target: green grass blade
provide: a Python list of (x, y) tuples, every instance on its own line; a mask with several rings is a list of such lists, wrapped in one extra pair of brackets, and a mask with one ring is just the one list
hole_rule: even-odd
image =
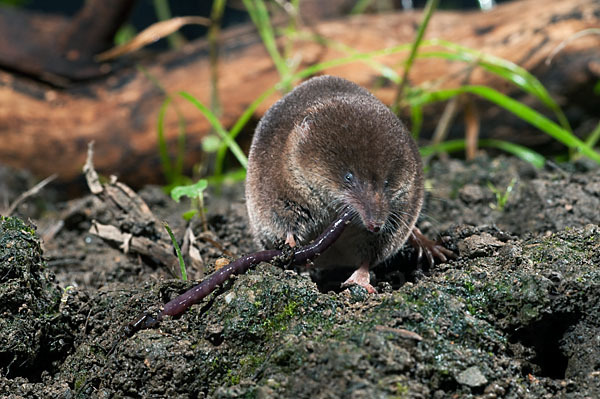
[[(506, 141), (491, 139), (482, 139), (478, 141), (478, 147), (490, 147), (497, 148), (516, 156), (525, 161), (530, 163), (537, 168), (542, 168), (545, 163), (545, 158), (540, 154), (523, 146)], [(464, 150), (466, 146), (466, 143), (464, 139), (457, 139), (455, 140), (449, 140), (436, 145), (423, 146), (419, 149), (422, 156), (425, 157), (440, 153), (450, 153)]]
[(407, 83), (409, 74), (416, 57), (417, 52), (423, 41), (423, 37), (431, 17), (439, 4), (439, 0), (427, 0), (423, 14), (423, 19), (418, 29), (417, 34), (412, 43), (411, 51), (404, 67), (404, 72), (401, 80), (398, 85), (396, 97), (391, 107), (392, 111), (397, 115), (399, 111), (400, 102), (404, 95), (404, 89)]
[(528, 148), (517, 144), (506, 141), (493, 139), (481, 139), (478, 143), (480, 147), (491, 147), (500, 149), (513, 155), (525, 161), (530, 163), (534, 166), (539, 169), (544, 166), (546, 161), (545, 157), (540, 154), (539, 153)]
[(294, 81), (306, 78), (327, 69), (348, 64), (353, 62), (364, 61), (368, 61), (374, 57), (390, 55), (410, 49), (411, 44), (404, 44), (382, 49), (369, 52), (353, 54), (346, 57), (342, 57), (311, 65), (293, 74), (286, 79), (280, 82), (275, 86), (279, 87), (284, 87)]
[(596, 127), (590, 134), (586, 140), (586, 144), (590, 146), (590, 147), (594, 147), (599, 140), (600, 140), (600, 123), (598, 123)]
[(421, 156), (424, 157), (430, 156), (439, 153), (450, 153), (459, 151), (464, 150), (466, 144), (464, 139), (456, 139), (454, 140), (448, 140), (435, 145), (431, 145), (421, 146), (419, 149)]
[(415, 139), (419, 137), (420, 131), (422, 126), (423, 118), (423, 111), (421, 106), (416, 105), (411, 107), (411, 133)]
[(232, 152), (240, 164), (245, 168), (247, 168), (247, 158), (237, 143), (231, 139), (216, 116), (208, 108), (189, 93), (183, 91), (178, 93), (182, 97), (198, 108), (213, 127), (218, 135), (223, 139), (225, 143)]
[(515, 65), (511, 67), (506, 67), (507, 60), (499, 60), (497, 63), (489, 61), (489, 56), (464, 52), (460, 52), (456, 53), (447, 51), (427, 51), (419, 54), (419, 58), (439, 58), (451, 61), (458, 61), (475, 64), (504, 79), (512, 83), (523, 90), (533, 95), (554, 111), (559, 108), (539, 81), (525, 70)]
[(164, 222), (164, 226), (168, 233), (171, 239), (177, 255), (180, 267), (181, 275), (181, 277), (183, 281), (187, 281), (187, 274), (184, 260), (179, 246), (172, 231), (166, 222)]
[(566, 146), (600, 163), (600, 154), (594, 150), (567, 130), (563, 128), (533, 109), (491, 88), (484, 86), (464, 86), (459, 88), (427, 92), (410, 99), (416, 105), (423, 105), (434, 102), (445, 100), (462, 93), (471, 93), (482, 97), (502, 107), (541, 130)]
[[(155, 87), (163, 93), (166, 97), (159, 111), (157, 127), (159, 154), (163, 168), (163, 172), (168, 183), (167, 187), (179, 184), (187, 179), (183, 175), (184, 158), (185, 150), (185, 140), (186, 130), (185, 119), (179, 109), (177, 103), (173, 102), (173, 98), (170, 94), (155, 77), (145, 67), (139, 66), (137, 67)], [(164, 129), (164, 120), (168, 106), (172, 103), (178, 119), (178, 128), (177, 151), (175, 165), (173, 166), (169, 157)]]
[(357, 0), (356, 3), (349, 13), (352, 15), (356, 15), (364, 13), (367, 8), (372, 2), (374, 0)]
[(511, 82), (523, 90), (533, 95), (554, 112), (561, 126), (567, 130), (572, 131), (567, 119), (559, 106), (554, 100), (540, 81), (525, 69), (510, 61), (488, 54), (448, 41), (438, 39), (434, 39), (427, 42), (428, 45), (436, 45), (443, 46), (453, 52), (436, 51), (421, 53), (419, 57), (437, 57), (471, 63), (475, 63), (481, 67)]
[[(230, 130), (228, 135), (231, 140), (234, 140), (253, 115), (257, 108), (269, 97), (277, 91), (277, 86), (273, 86), (260, 95), (247, 107)], [(224, 159), (226, 154), (227, 146), (224, 142), (217, 152), (215, 164), (215, 175), (220, 175), (223, 170)]]
[[(294, 35), (294, 39), (311, 41), (328, 47), (335, 50), (351, 55), (363, 54), (361, 52), (345, 44), (325, 37), (318, 34), (305, 32), (299, 32)], [(371, 57), (360, 60), (387, 79), (397, 84), (400, 82), (400, 75), (395, 70), (388, 66), (373, 59), (375, 57)]]
[(210, 94), (211, 92), (210, 108), (216, 115), (220, 115), (221, 105), (218, 88), (218, 73), (219, 51), (219, 38), (221, 34), (221, 27), (220, 27), (225, 7), (226, 0), (216, 0), (212, 2), (212, 7), (210, 17), (211, 24), (208, 28), (207, 37), (209, 44), (210, 79)]
[(285, 61), (279, 52), (276, 42), (275, 34), (270, 19), (268, 11), (263, 0), (242, 0), (253, 22), (256, 26), (263, 42), (279, 73), (281, 78), (286, 78), (289, 74), (289, 69)]
[(281, 56), (286, 60), (286, 64), (288, 69), (288, 73), (296, 68), (301, 59), (294, 56), (294, 43), (292, 39), (293, 35), (297, 32), (298, 28), (302, 23), (300, 17), (300, 10), (299, 6), (300, 0), (291, 0), (287, 3), (281, 2), (276, 2), (289, 17), (289, 21), (287, 25), (283, 30), (282, 36), (285, 38)]
[(252, 116), (260, 104), (277, 91), (277, 86), (274, 86), (265, 91), (254, 100), (246, 109), (230, 130), (230, 135), (232, 139), (235, 139), (239, 133), (248, 121)]

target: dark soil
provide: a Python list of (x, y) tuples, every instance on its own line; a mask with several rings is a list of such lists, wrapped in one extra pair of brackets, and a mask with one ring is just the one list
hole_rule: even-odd
[[(338, 287), (351, 271), (307, 274), (265, 264), (233, 279), (180, 317), (166, 319), (157, 328), (140, 331), (128, 338), (122, 328), (145, 311), (156, 312), (162, 304), (194, 285), (180, 280), (156, 262), (107, 243), (88, 232), (92, 220), (107, 221), (112, 217), (92, 195), (67, 203), (40, 203), (39, 199), (31, 199), (18, 209), (23, 220), (33, 220), (38, 227), (37, 236), (30, 223), (11, 218), (0, 221), (0, 396), (10, 398), (97, 398), (120, 397), (231, 398), (600, 398), (600, 167), (584, 162), (548, 166), (541, 171), (513, 158), (479, 158), (472, 162), (450, 161), (434, 162), (428, 170), (428, 200), (419, 226), (429, 237), (441, 236), (458, 254), (457, 259), (429, 268), (420, 267), (412, 250), (407, 248), (389, 262), (375, 269), (373, 279), (380, 294), (369, 295), (360, 287), (341, 291)], [(200, 238), (200, 252), (209, 273), (226, 250), (233, 258), (254, 250), (247, 228), (241, 184), (208, 198), (208, 217), (212, 240)], [(168, 222), (179, 238), (183, 234), (185, 206), (173, 203), (157, 188), (146, 188), (140, 193), (156, 216)], [(2, 181), (1, 207), (32, 184), (27, 176), (2, 170), (0, 176), (18, 176), (11, 181)], [(503, 209), (492, 188), (503, 193), (509, 185), (514, 186)], [(201, 278), (203, 270), (187, 270), (195, 280)], [(46, 237), (41, 246), (38, 236)]]

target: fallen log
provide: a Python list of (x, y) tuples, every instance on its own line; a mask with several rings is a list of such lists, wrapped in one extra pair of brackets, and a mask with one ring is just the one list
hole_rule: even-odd
[[(95, 140), (97, 169), (102, 173), (118, 173), (121, 180), (134, 185), (160, 180), (156, 127), (158, 111), (165, 97), (164, 93), (129, 60), (113, 66), (114, 72), (104, 78), (82, 82), (60, 89), (5, 71), (0, 71), (0, 162), (31, 170), (39, 176), (57, 172), (63, 180), (79, 176), (87, 142)], [(489, 12), (439, 12), (434, 15), (427, 33), (427, 38), (442, 38), (515, 62), (548, 82), (562, 104), (575, 104), (583, 110), (597, 109), (598, 99), (586, 95), (599, 76), (597, 56), (600, 40), (599, 36), (589, 35), (569, 43), (548, 67), (544, 61), (561, 42), (580, 31), (600, 25), (600, 3), (596, 0), (548, 1), (541, 7), (538, 0), (525, 0), (503, 4)], [(219, 68), (219, 95), (222, 103), (221, 122), (229, 128), (255, 98), (280, 80), (277, 71), (254, 30), (243, 26), (224, 33)], [(380, 15), (364, 15), (317, 23), (307, 29), (330, 39), (344, 43), (360, 51), (369, 51), (411, 42), (421, 17), (421, 12), (400, 12)], [(139, 64), (171, 94), (186, 89), (206, 104), (210, 104), (208, 44), (197, 40), (180, 50), (142, 59)], [(410, 75), (411, 83), (417, 84), (434, 79), (442, 80), (442, 88), (463, 84), (469, 64), (442, 62), (438, 59), (418, 60)], [(202, 159), (201, 140), (210, 130), (210, 125), (197, 109), (180, 98), (175, 98), (179, 109), (186, 121), (187, 142), (186, 165), (190, 166)], [(314, 63), (338, 58), (347, 54), (311, 41), (299, 41), (294, 47), (303, 67)], [(323, 71), (347, 78), (367, 87), (372, 87), (378, 75), (376, 71), (361, 63), (352, 63)], [(507, 92), (511, 89), (503, 82), (476, 68), (468, 77), (471, 84), (485, 84)], [(166, 121), (166, 134), (170, 143), (176, 143), (178, 121), (174, 111), (170, 108)], [(395, 95), (394, 87), (385, 86), (373, 90), (386, 103), (391, 103)], [(400, 65), (406, 54), (396, 54), (377, 59), (391, 66)], [(256, 119), (278, 98), (279, 94), (267, 99), (256, 112)]]

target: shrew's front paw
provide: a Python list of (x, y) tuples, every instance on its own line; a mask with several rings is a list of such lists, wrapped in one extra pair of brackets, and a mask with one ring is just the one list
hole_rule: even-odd
[(456, 258), (456, 254), (443, 246), (440, 242), (431, 240), (424, 236), (420, 230), (416, 227), (414, 227), (409, 237), (409, 241), (413, 247), (417, 250), (418, 263), (422, 258), (424, 254), (427, 259), (427, 263), (431, 268), (435, 262), (435, 258), (442, 262), (446, 262), (449, 258), (453, 259)]

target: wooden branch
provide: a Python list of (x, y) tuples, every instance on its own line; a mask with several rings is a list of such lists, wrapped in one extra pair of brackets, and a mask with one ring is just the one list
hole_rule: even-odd
[(8, 8), (0, 8), (0, 67), (33, 77), (60, 87), (66, 86), (74, 81), (99, 77), (108, 74), (112, 69), (110, 65), (95, 63), (93, 57), (113, 44), (112, 39), (118, 29), (127, 18), (135, 4), (135, 0), (88, 0), (71, 20), (58, 16), (43, 14), (37, 14), (24, 10)]
[[(96, 167), (103, 173), (118, 173), (121, 179), (135, 186), (155, 181), (160, 176), (156, 138), (156, 120), (165, 95), (143, 74), (133, 67), (121, 69), (105, 79), (60, 91), (0, 71), (0, 162), (29, 169), (40, 175), (56, 172), (65, 180), (79, 175), (85, 156), (87, 141), (96, 140)], [(596, 0), (546, 1), (542, 7), (538, 0), (525, 0), (503, 4), (489, 12), (438, 12), (432, 20), (426, 37), (445, 39), (513, 61), (552, 83), (565, 95), (579, 87), (591, 87), (598, 77), (597, 56), (600, 38), (591, 34), (574, 41), (558, 54), (550, 66), (544, 64), (545, 58), (563, 41), (579, 31), (600, 25), (600, 3)], [(278, 82), (279, 76), (258, 37), (249, 28), (239, 28), (225, 33), (221, 53), (219, 88), (222, 105), (221, 122), (229, 128), (249, 104), (265, 90)], [(364, 16), (317, 23), (310, 30), (330, 39), (344, 43), (360, 51), (368, 51), (410, 42), (421, 17), (421, 13), (396, 13), (383, 15)], [(168, 53), (143, 62), (144, 68), (170, 92), (187, 90), (206, 104), (210, 103), (209, 66), (206, 42), (195, 42), (178, 52)], [(417, 60), (410, 77), (413, 84), (434, 80), (441, 80), (441, 87), (453, 87), (463, 83), (465, 71), (470, 70), (469, 83), (486, 84), (508, 92), (507, 85), (483, 71), (459, 62), (444, 62), (438, 59)], [(194, 107), (179, 98), (174, 98), (187, 123), (187, 166), (192, 165), (201, 159), (201, 139), (210, 129), (210, 125)], [(312, 42), (298, 42), (294, 50), (303, 66), (340, 57), (346, 54)], [(329, 69), (324, 72), (345, 77), (367, 87), (372, 87), (379, 74), (360, 62)], [(177, 117), (171, 107), (167, 115), (167, 137), (175, 144), (177, 134)], [(395, 94), (394, 87), (386, 86), (374, 91), (385, 102), (390, 104)], [(397, 54), (378, 59), (395, 68), (400, 64), (405, 54)], [(278, 98), (274, 95), (261, 105), (255, 116), (259, 117)], [(587, 97), (580, 106), (590, 106), (591, 100)]]

